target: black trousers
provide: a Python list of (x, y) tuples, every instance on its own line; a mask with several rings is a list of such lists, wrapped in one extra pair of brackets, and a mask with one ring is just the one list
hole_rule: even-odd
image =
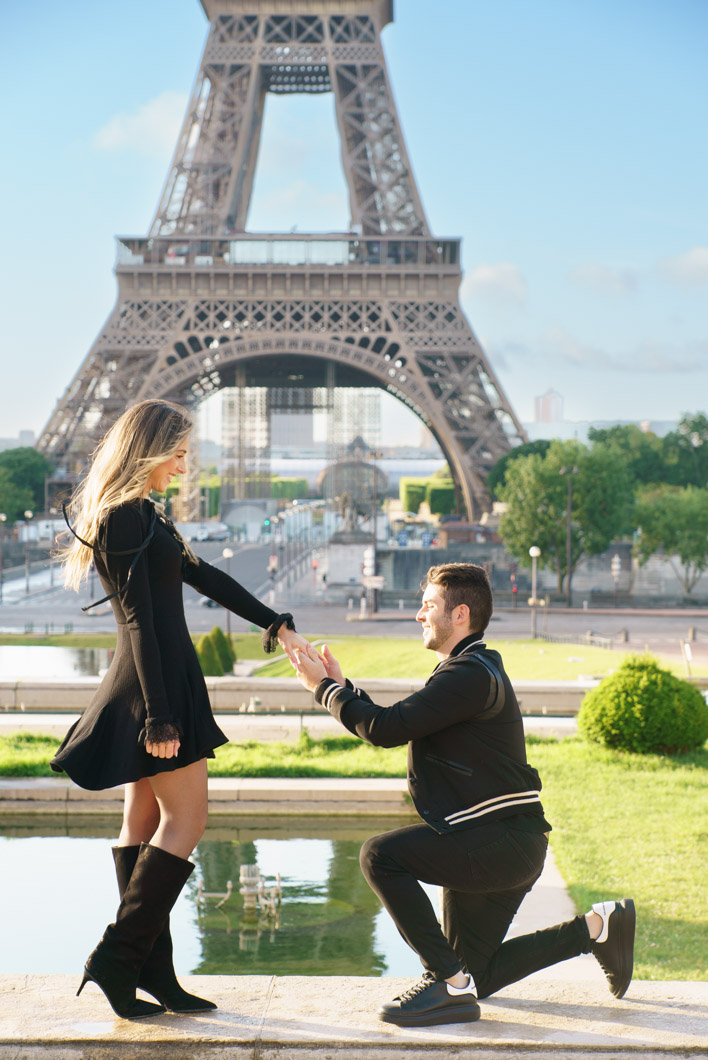
[[(478, 997), (483, 998), (533, 972), (590, 950), (590, 939), (584, 917), (505, 942), (506, 933), (522, 900), (541, 874), (547, 849), (547, 836), (514, 828), (512, 819), (443, 835), (420, 823), (373, 837), (362, 846), (360, 860), (363, 874), (395, 922), (401, 936), (419, 956), (425, 968), (442, 981), (463, 970), (473, 975)], [(443, 914), (441, 926), (421, 882), (443, 887)]]

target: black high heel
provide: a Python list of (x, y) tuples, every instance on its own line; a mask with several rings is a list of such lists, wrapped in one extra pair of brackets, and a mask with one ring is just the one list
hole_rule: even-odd
[(156, 939), (163, 929), (173, 905), (194, 867), (192, 863), (157, 847), (143, 843), (113, 924), (107, 927), (101, 940), (87, 960), (79, 993), (87, 981), (93, 981), (101, 988), (115, 1013), (124, 1019), (135, 1019), (163, 1013), (166, 1008), (135, 998), (141, 971)]
[[(190, 993), (183, 988), (177, 979), (173, 963), (173, 945), (170, 930), (170, 922), (168, 917), (162, 930), (155, 940), (142, 968), (138, 980), (138, 987), (150, 994), (170, 1012), (185, 1014), (216, 1009), (216, 1003)], [(137, 845), (112, 847), (120, 898), (124, 895), (137, 861), (141, 847)]]
[(120, 998), (114, 987), (111, 995), (107, 986), (103, 984), (85, 968), (81, 983), (77, 991), (76, 996), (80, 995), (87, 982), (93, 982), (103, 991), (113, 1010), (119, 1017), (127, 1019), (137, 1019), (160, 1014), (165, 1011), (164, 1007), (134, 997)]

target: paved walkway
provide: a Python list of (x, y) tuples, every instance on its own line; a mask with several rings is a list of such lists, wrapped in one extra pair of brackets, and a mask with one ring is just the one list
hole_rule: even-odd
[(165, 1015), (133, 1023), (114, 1018), (102, 994), (90, 983), (79, 999), (74, 998), (77, 976), (0, 977), (0, 1059), (139, 1060), (153, 1056), (165, 1060), (247, 1060), (341, 1060), (450, 1060), (456, 1056), (485, 1060), (544, 1058), (660, 1060), (708, 1055), (708, 984), (642, 982), (633, 984), (624, 1000), (616, 1002), (598, 979), (571, 982), (555, 971), (553, 979), (539, 975), (508, 988), (482, 1004), (482, 1018), (476, 1023), (412, 1030), (381, 1024), (374, 1015), (379, 1005), (408, 985), (409, 980), (348, 977), (184, 977), (187, 987), (218, 1002), (218, 1010), (193, 1016)]

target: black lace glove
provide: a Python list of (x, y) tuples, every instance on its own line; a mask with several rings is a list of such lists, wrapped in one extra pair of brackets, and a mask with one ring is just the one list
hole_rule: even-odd
[(155, 744), (170, 742), (176, 739), (182, 740), (182, 735), (180, 727), (172, 721), (163, 716), (156, 717), (148, 717), (144, 726), (139, 735), (139, 744), (144, 747), (147, 742)]
[(295, 631), (295, 626), (292, 614), (288, 613), (284, 613), (279, 615), (264, 632), (262, 638), (262, 645), (265, 652), (269, 653), (273, 653), (278, 645), (278, 632), (284, 623), (288, 629)]

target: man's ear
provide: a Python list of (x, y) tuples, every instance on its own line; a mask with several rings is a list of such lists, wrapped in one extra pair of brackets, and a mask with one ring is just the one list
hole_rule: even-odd
[(456, 614), (455, 621), (456, 625), (469, 625), (470, 610), (467, 604), (460, 604), (455, 610)]

